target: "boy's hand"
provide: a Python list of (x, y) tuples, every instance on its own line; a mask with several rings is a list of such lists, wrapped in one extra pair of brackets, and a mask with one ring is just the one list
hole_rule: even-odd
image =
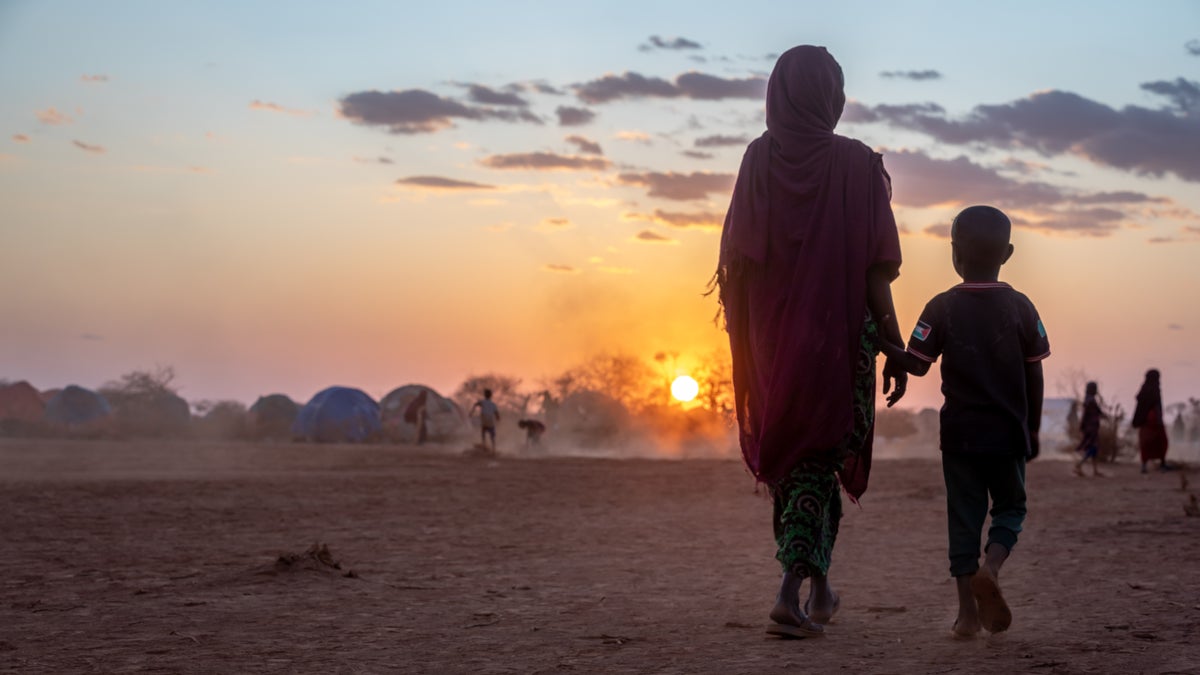
[(1030, 431), (1030, 449), (1025, 460), (1031, 461), (1039, 456), (1040, 450), (1039, 431)]
[(892, 381), (895, 380), (895, 387), (891, 394), (887, 396), (887, 407), (891, 407), (901, 399), (906, 392), (908, 375), (906, 371), (889, 356), (885, 362), (883, 373), (883, 393), (887, 395), (892, 388)]

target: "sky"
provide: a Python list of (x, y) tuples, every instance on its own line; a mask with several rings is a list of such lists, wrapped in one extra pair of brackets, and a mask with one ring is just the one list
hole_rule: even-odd
[[(837, 130), (884, 153), (905, 260), (893, 290), (903, 330), (912, 326), (928, 298), (956, 283), (946, 235), (953, 214), (970, 203), (994, 203), (1013, 217), (1015, 254), (1000, 276), (1033, 299), (1046, 325), (1054, 355), (1045, 362), (1048, 396), (1062, 395), (1083, 376), (1099, 380), (1102, 394), (1129, 407), (1147, 367), (1161, 368), (1166, 402), (1200, 395), (1200, 155), (1200, 3), (1182, 2), (835, 3), (791, 2), (343, 2), (76, 2), (0, 0), (0, 377), (47, 389), (73, 383), (94, 387), (135, 369), (171, 366), (186, 399), (253, 399), (277, 391), (303, 401), (327, 385), (357, 386), (377, 397), (413, 381), (450, 393), (467, 375), (494, 372), (521, 376), (530, 387), (599, 352), (674, 353), (680, 373), (695, 369), (728, 343), (713, 321), (715, 301), (701, 294), (716, 264), (720, 226), (745, 144), (763, 131), (763, 87), (777, 55), (796, 44), (824, 44), (843, 66), (849, 102)], [(904, 406), (939, 406), (938, 377), (913, 382)]]

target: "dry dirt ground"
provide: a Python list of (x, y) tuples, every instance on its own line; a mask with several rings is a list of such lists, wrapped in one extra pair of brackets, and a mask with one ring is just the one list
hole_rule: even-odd
[[(1065, 461), (1040, 461), (1029, 466), (1030, 512), (1025, 532), (1001, 579), (1016, 616), (1010, 632), (967, 642), (949, 638), (955, 598), (945, 559), (943, 490), (937, 460), (880, 460), (861, 509), (848, 504), (831, 574), (844, 603), (823, 640), (781, 641), (762, 632), (778, 580), (770, 529), (770, 509), (738, 462), (575, 459), (560, 458), (480, 460), (410, 448), (169, 442), (6, 441), (0, 447), (0, 666), (19, 672), (379, 672), (544, 673), (548, 672), (889, 673), (1200, 673), (1200, 518), (1185, 518), (1178, 474), (1139, 475), (1132, 465), (1114, 467), (1107, 479), (1076, 479)], [(318, 570), (274, 572), (274, 560), (322, 541), (356, 578)]]

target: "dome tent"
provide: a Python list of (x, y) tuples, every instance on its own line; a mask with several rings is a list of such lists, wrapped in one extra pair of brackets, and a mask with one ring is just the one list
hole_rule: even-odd
[(359, 389), (337, 386), (332, 386), (321, 391), (302, 407), (292, 425), (293, 438), (319, 442), (364, 442), (377, 437), (382, 431), (379, 405), (368, 395)]
[(8, 434), (21, 434), (35, 432), (42, 421), (45, 406), (37, 389), (24, 380), (8, 385), (0, 386), (0, 432)]
[(289, 397), (283, 394), (271, 394), (264, 396), (260, 396), (248, 410), (250, 433), (257, 438), (286, 438), (289, 434), (292, 426), (301, 407)]
[(466, 429), (466, 418), (461, 409), (454, 401), (439, 394), (432, 388), (418, 384), (409, 384), (392, 390), (380, 402), (382, 421), (384, 429), (391, 437), (397, 440), (411, 441), (417, 438), (417, 429), (414, 421), (405, 419), (408, 407), (424, 393), (427, 419), (427, 433), (433, 439), (444, 439)]
[(80, 429), (86, 427), (105, 424), (111, 421), (113, 411), (106, 399), (97, 392), (75, 385), (70, 385), (57, 393), (47, 402), (44, 415), (47, 422), (72, 429)]

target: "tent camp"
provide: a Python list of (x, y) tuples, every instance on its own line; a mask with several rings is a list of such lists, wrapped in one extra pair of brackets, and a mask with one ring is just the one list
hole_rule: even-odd
[(260, 396), (250, 408), (248, 412), (250, 434), (256, 438), (285, 438), (289, 436), (292, 425), (301, 407), (287, 396), (283, 394), (271, 394), (264, 396)]
[(37, 389), (24, 380), (0, 387), (0, 432), (18, 434), (35, 430), (42, 422), (45, 405), (42, 400)]
[(96, 392), (76, 385), (70, 385), (60, 391), (47, 402), (44, 415), (46, 421), (63, 428), (76, 431), (103, 427), (112, 422), (112, 410), (106, 399)]
[(299, 412), (292, 426), (292, 436), (297, 439), (320, 442), (364, 442), (378, 437), (382, 430), (379, 405), (363, 391), (353, 388), (334, 386), (317, 393)]
[(427, 437), (432, 440), (444, 440), (467, 429), (466, 418), (459, 406), (452, 400), (442, 396), (430, 387), (418, 384), (410, 384), (395, 389), (386, 395), (380, 402), (383, 427), (387, 435), (394, 440), (411, 442), (416, 440), (418, 431), (414, 416), (410, 412), (410, 408), (419, 404), (418, 399), (424, 394)]

